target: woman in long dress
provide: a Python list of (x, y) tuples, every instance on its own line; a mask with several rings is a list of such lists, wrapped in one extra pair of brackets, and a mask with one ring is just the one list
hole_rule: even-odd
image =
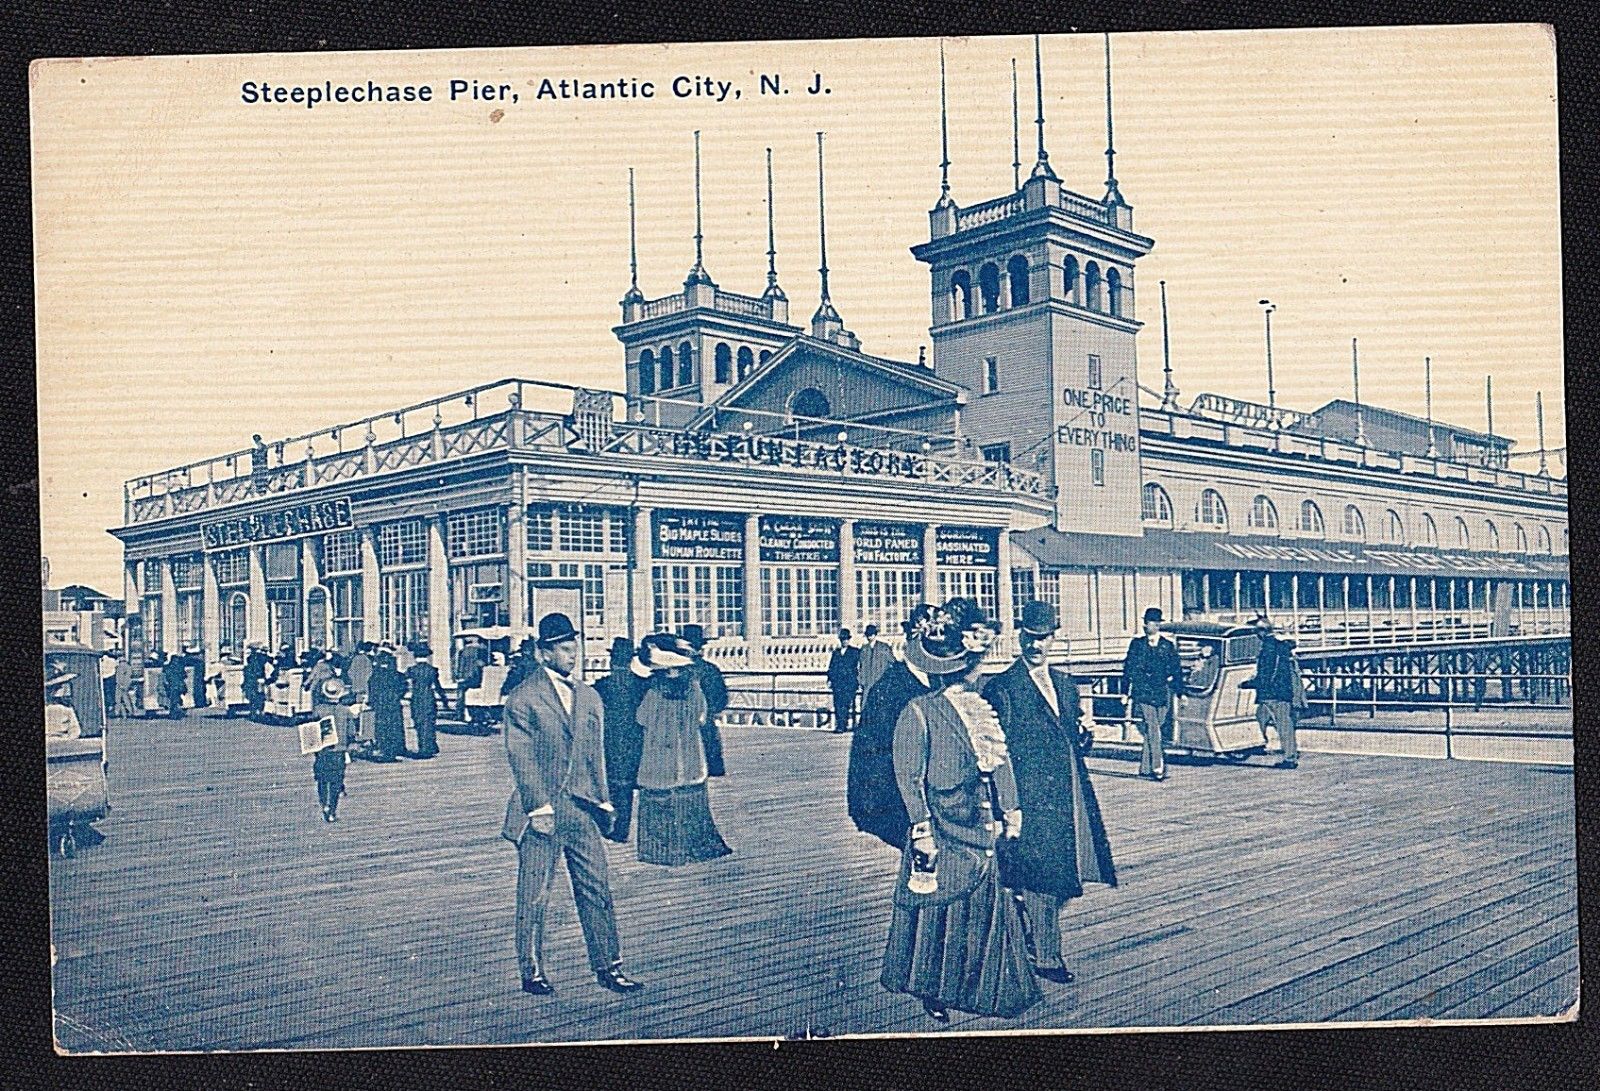
[(694, 657), (688, 643), (678, 637), (660, 633), (641, 642), (639, 661), (651, 671), (649, 686), (638, 706), (637, 721), (644, 732), (636, 780), (639, 789), (637, 855), (642, 862), (673, 866), (719, 858), (732, 852), (719, 834), (711, 814), (707, 786), (708, 773), (701, 728), (708, 711), (705, 700), (689, 669)]
[(1038, 983), (1028, 961), (1022, 920), (1014, 899), (1002, 893), (995, 853), (998, 840), (1019, 836), (1023, 822), (1002, 728), (995, 711), (973, 688), (984, 653), (997, 634), (975, 602), (955, 598), (925, 621), (906, 645), (906, 661), (930, 678), (934, 691), (910, 701), (896, 723), (893, 750), (895, 774), (911, 825), (902, 855), (881, 979), (885, 988), (919, 997), (930, 1018), (948, 1023), (951, 1008), (982, 1015), (1017, 1016), (1040, 998)]

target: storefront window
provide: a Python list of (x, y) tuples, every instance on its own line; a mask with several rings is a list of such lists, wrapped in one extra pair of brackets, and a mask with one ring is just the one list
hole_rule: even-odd
[(154, 595), (146, 597), (142, 600), (140, 612), (143, 622), (146, 648), (149, 652), (156, 653), (165, 651), (163, 636), (163, 623), (161, 599)]
[(450, 558), (454, 560), (502, 555), (505, 551), (504, 520), (504, 509), (497, 507), (452, 514), (447, 518), (447, 544)]
[(202, 594), (190, 592), (178, 594), (176, 602), (177, 641), (180, 648), (189, 646), (201, 647), (203, 643)]
[(863, 626), (870, 623), (876, 624), (887, 633), (897, 632), (916, 605), (922, 601), (922, 572), (920, 568), (857, 568), (856, 575), (857, 617)]
[(502, 562), (455, 564), (451, 566), (450, 575), (453, 618), (458, 629), (509, 624), (508, 599), (506, 593), (506, 565)]
[(991, 619), (998, 613), (997, 586), (997, 574), (995, 570), (969, 568), (965, 569), (946, 569), (939, 572), (940, 591), (941, 599), (947, 601), (951, 598), (960, 597), (974, 600)]
[(227, 597), (220, 615), (221, 630), (219, 634), (220, 647), (225, 654), (230, 651), (236, 655), (242, 656), (247, 639), (248, 627), (248, 596), (240, 592), (235, 592)]
[(744, 597), (742, 568), (736, 565), (658, 564), (653, 567), (652, 587), (655, 606), (653, 616), (655, 629), (679, 632), (687, 623), (705, 626), (707, 637), (743, 636), (745, 632), (743, 603)]
[(328, 579), (333, 647), (340, 649), (351, 650), (363, 640), (363, 597), (362, 578), (358, 576)]
[(202, 588), (203, 574), (200, 556), (183, 556), (173, 558), (171, 563), (174, 586), (179, 592), (189, 590), (197, 591)]
[(785, 566), (763, 566), (761, 573), (762, 592), (767, 636), (817, 635), (834, 633), (839, 625), (838, 570), (832, 567)]
[(162, 561), (155, 559), (149, 559), (142, 563), (142, 589), (146, 594), (157, 595), (162, 592)]
[(218, 583), (221, 587), (247, 585), (249, 581), (249, 557), (247, 549), (233, 549), (212, 554), (212, 559)]
[(427, 532), (425, 519), (409, 519), (383, 525), (379, 528), (377, 549), (380, 565), (387, 568), (413, 564), (425, 564), (427, 557)]
[(357, 573), (361, 571), (361, 548), (359, 531), (341, 531), (324, 535), (322, 539), (322, 570), (325, 575), (348, 573)]
[(382, 574), (380, 578), (380, 639), (400, 644), (427, 639), (429, 626), (427, 591), (427, 574), (425, 570), (412, 570)]

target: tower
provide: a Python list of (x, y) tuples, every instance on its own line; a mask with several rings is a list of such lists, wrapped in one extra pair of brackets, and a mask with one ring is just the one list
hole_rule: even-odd
[(694, 260), (680, 292), (649, 300), (639, 288), (633, 184), (630, 170), (630, 242), (631, 286), (620, 302), (622, 322), (612, 330), (623, 344), (628, 400), (638, 418), (671, 426), (680, 424), (741, 380), (802, 331), (789, 323), (789, 301), (778, 283), (772, 227), (771, 155), (768, 149), (768, 267), (766, 288), (759, 297), (723, 290), (705, 269), (700, 196), (700, 133), (695, 136), (695, 207)]
[[(930, 212), (930, 238), (911, 252), (930, 267), (933, 364), (937, 376), (969, 388), (974, 394), (963, 415), (963, 431), (987, 456), (1042, 470), (1057, 490), (1055, 524), (1059, 530), (1127, 535), (1142, 534), (1136, 336), (1142, 325), (1134, 317), (1134, 266), (1155, 244), (1132, 230), (1132, 210), (1116, 182), (1110, 130), (1110, 54), (1107, 40), (1107, 175), (1105, 196), (1097, 200), (1066, 189), (1052, 167), (1046, 149), (1040, 47), (1035, 37), (1036, 164), (1017, 192), (963, 208), (949, 196), (947, 149), (942, 164), (941, 196)], [(941, 127), (948, 147), (941, 55)]]

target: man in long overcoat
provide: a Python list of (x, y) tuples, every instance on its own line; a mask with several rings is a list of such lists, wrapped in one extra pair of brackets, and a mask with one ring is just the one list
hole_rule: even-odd
[(517, 890), (516, 949), (524, 992), (545, 996), (555, 991), (545, 976), (542, 947), (545, 916), (557, 864), (564, 854), (591, 967), (603, 988), (626, 994), (642, 987), (622, 974), (619, 942), (600, 826), (609, 826), (612, 811), (607, 792), (601, 699), (593, 688), (572, 676), (579, 659), (579, 635), (565, 615), (553, 613), (540, 618), (538, 645), (541, 668), (507, 697), (505, 708), (505, 739), (514, 785), (508, 801), (501, 835), (517, 846), (519, 864)]
[(697, 624), (685, 625), (681, 636), (693, 652), (693, 661), (689, 670), (699, 685), (707, 706), (706, 719), (701, 728), (708, 776), (720, 777), (725, 775), (723, 746), (717, 719), (729, 705), (729, 695), (725, 679), (720, 669), (704, 656), (705, 635), (703, 627)]
[(1282, 758), (1277, 767), (1284, 769), (1297, 769), (1299, 754), (1296, 738), (1296, 715), (1305, 704), (1303, 687), (1300, 681), (1299, 666), (1293, 653), (1295, 643), (1278, 635), (1274, 623), (1264, 614), (1254, 620), (1261, 641), (1256, 663), (1256, 676), (1240, 684), (1242, 688), (1254, 689), (1256, 694), (1256, 718), (1264, 733), (1269, 724), (1276, 728), (1282, 749)]
[(896, 660), (893, 651), (885, 641), (879, 639), (879, 627), (875, 624), (868, 624), (864, 631), (865, 641), (859, 653), (858, 666), (859, 688), (864, 702), (872, 688)]
[(258, 718), (263, 715), (265, 706), (267, 678), (269, 673), (270, 660), (263, 645), (252, 643), (249, 647), (242, 673), (244, 694), (249, 705), (251, 718)]
[(1049, 649), (1060, 623), (1055, 607), (1033, 600), (1023, 606), (1019, 638), (1022, 656), (985, 686), (982, 694), (999, 715), (1018, 788), (1019, 804), (1026, 818), (1020, 836), (1002, 856), (1002, 882), (1021, 895), (1036, 974), (1046, 979), (1065, 983), (1074, 979), (1061, 963), (1059, 913), (1066, 901), (1082, 894), (1086, 882), (1116, 885), (1110, 847), (1083, 755), (1088, 739), (1080, 737), (1081, 710), (1077, 685), (1069, 675), (1048, 666)]
[(837, 733), (850, 731), (856, 695), (859, 685), (859, 650), (851, 644), (851, 631), (847, 628), (841, 628), (838, 632), (838, 644), (832, 651), (828, 662), (826, 676), (831, 693), (834, 712), (834, 729)]
[[(852, 736), (847, 775), (847, 807), (856, 829), (872, 835), (898, 849), (903, 849), (910, 823), (895, 776), (892, 749), (895, 726), (902, 711), (913, 699), (933, 691), (929, 677), (900, 660), (893, 660), (865, 696), (859, 724)], [(931, 606), (918, 606), (903, 627), (909, 640), (916, 635), (918, 623), (933, 613)]]
[(637, 776), (643, 746), (643, 730), (637, 721), (638, 709), (648, 685), (650, 671), (635, 658), (633, 644), (625, 638), (617, 637), (611, 646), (609, 673), (597, 680), (595, 686), (604, 708), (604, 747), (608, 793), (615, 812), (609, 830), (603, 832), (608, 839), (620, 843), (627, 842), (632, 821)]

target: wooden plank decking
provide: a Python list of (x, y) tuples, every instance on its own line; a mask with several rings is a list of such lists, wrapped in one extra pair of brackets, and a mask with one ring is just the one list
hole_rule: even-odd
[[(671, 870), (637, 863), (631, 845), (610, 850), (627, 971), (649, 987), (626, 1000), (600, 990), (588, 973), (572, 901), (561, 879), (546, 944), (557, 995), (536, 1000), (520, 993), (511, 943), (515, 853), (497, 834), (509, 782), (500, 739), (444, 735), (436, 762), (351, 766), (338, 825), (320, 822), (309, 768), (290, 731), (230, 720), (114, 723), (111, 735), (113, 814), (100, 825), (108, 840), (51, 867), (58, 1042), (68, 1051), (192, 1050), (939, 1032), (914, 1001), (877, 985), (895, 854), (851, 829), (842, 804), (846, 738), (804, 731), (728, 730), (729, 778), (713, 782), (713, 807), (734, 856)], [(1123, 759), (1092, 758), (1122, 885), (1093, 889), (1067, 913), (1066, 959), (1080, 979), (1071, 986), (1044, 985), (1046, 999), (1015, 1022), (955, 1015), (953, 1029), (1129, 1027), (1557, 1015), (1573, 1006), (1578, 983), (1573, 788), (1570, 768), (1311, 754), (1297, 771), (1174, 763), (1167, 784), (1140, 782)]]

